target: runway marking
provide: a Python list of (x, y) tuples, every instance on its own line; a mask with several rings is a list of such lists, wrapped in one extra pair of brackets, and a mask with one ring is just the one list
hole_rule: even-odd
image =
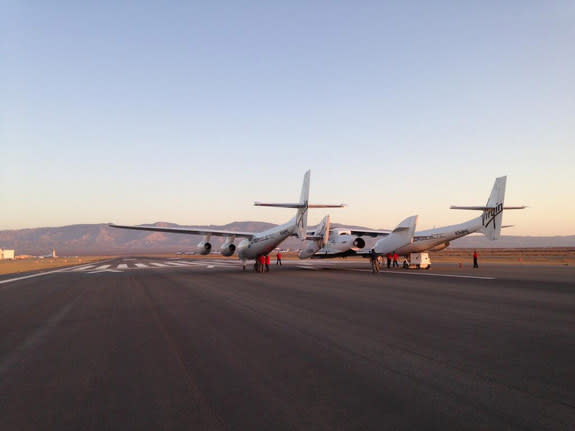
[(60, 268), (50, 271), (33, 274), (4, 280), (0, 280), (0, 284), (6, 284), (12, 282), (43, 276), (55, 273), (67, 272), (76, 271), (80, 271), (88, 269), (95, 265), (82, 265), (80, 266), (76, 266), (70, 267)]
[(117, 267), (117, 269), (128, 269), (128, 265), (126, 264), (119, 264)]
[(111, 265), (107, 264), (109, 265), (102, 265), (98, 267), (94, 268), (94, 271), (97, 271), (104, 270), (110, 267)]
[(187, 265), (182, 263), (174, 262), (166, 262), (166, 265), (182, 267), (185, 266), (189, 266)]
[(40, 273), (24, 276), (14, 278), (0, 281), (0, 284), (4, 284), (16, 281), (32, 278), (38, 277), (54, 273), (62, 272), (63, 270), (61, 269), (57, 269), (59, 270), (56, 270)]
[(70, 272), (83, 271), (94, 267), (96, 265), (83, 265), (85, 266), (76, 267), (72, 269), (69, 270)]
[(448, 277), (453, 278), (481, 279), (482, 280), (495, 280), (495, 277), (481, 276), (462, 275), (448, 274), (427, 273), (413, 272), (405, 272), (385, 271), (381, 271), (385, 274), (413, 275), (426, 276)]
[(135, 266), (139, 268), (149, 268), (148, 265), (141, 263), (135, 263)]
[(89, 271), (86, 273), (90, 274), (94, 274), (106, 272), (119, 273), (123, 272), (122, 271), (113, 269), (105, 269), (101, 270)]
[(155, 262), (150, 264), (156, 267), (168, 267), (168, 265), (160, 263), (157, 263)]
[(92, 274), (106, 272), (113, 272), (115, 273), (122, 272), (122, 271), (114, 269), (110, 269), (110, 266), (112, 265), (102, 265), (98, 267), (93, 269), (94, 270), (87, 271), (88, 274)]
[(209, 261), (204, 263), (217, 266), (232, 267), (238, 267), (240, 263), (238, 260), (238, 262), (220, 261)]

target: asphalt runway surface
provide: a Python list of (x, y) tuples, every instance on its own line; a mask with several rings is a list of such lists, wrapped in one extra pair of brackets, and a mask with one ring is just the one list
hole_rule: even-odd
[(477, 270), (452, 264), (434, 264), (432, 271), (394, 270), (372, 275), (366, 262), (287, 262), (280, 268), (272, 263), (270, 273), (242, 272), (239, 262), (214, 260), (200, 261), (136, 258), (125, 258), (62, 270), (0, 277), (0, 430), (292, 429), (575, 429), (575, 268), (484, 264)]

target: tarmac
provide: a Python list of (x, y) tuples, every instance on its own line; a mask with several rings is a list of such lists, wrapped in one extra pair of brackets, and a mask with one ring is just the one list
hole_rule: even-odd
[(289, 429), (569, 429), (575, 428), (575, 268), (566, 266), (482, 265), (477, 269), (450, 264), (434, 264), (432, 270), (387, 270), (373, 275), (367, 261), (286, 261), (281, 267), (272, 262), (270, 273), (242, 272), (240, 262), (220, 259), (195, 260), (134, 257), (111, 260), (65, 269), (0, 277), (0, 429), (4, 430)]

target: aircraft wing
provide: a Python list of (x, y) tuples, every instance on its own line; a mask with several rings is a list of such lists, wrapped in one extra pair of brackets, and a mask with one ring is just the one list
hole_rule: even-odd
[[(353, 250), (351, 249), (345, 250), (347, 251), (336, 253), (320, 253), (318, 252), (309, 257), (312, 259), (321, 259), (342, 258), (352, 256), (356, 256), (361, 255), (361, 253)], [(365, 252), (369, 255), (369, 251)]]
[(350, 229), (350, 231), (351, 235), (364, 236), (374, 237), (383, 236), (389, 235), (392, 232), (388, 230), (366, 230)]
[(251, 232), (242, 232), (210, 229), (198, 228), (176, 227), (143, 226), (132, 226), (109, 224), (109, 227), (116, 228), (137, 230), (152, 231), (170, 233), (176, 233), (196, 235), (206, 235), (230, 237), (232, 236), (252, 239), (251, 238), (256, 234)]

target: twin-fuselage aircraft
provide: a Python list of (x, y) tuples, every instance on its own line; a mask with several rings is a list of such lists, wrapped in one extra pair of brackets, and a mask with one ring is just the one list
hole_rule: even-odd
[[(231, 256), (236, 252), (245, 269), (246, 261), (253, 260), (262, 255), (267, 255), (286, 239), (291, 236), (296, 236), (304, 240), (306, 233), (308, 208), (342, 208), (344, 204), (328, 205), (309, 204), (310, 174), (309, 169), (304, 176), (299, 202), (295, 203), (268, 203), (254, 202), (256, 206), (287, 208), (293, 208), (297, 210), (295, 216), (286, 223), (258, 233), (196, 228), (147, 226), (143, 225), (135, 226), (129, 226), (112, 224), (108, 225), (114, 228), (199, 235), (204, 235), (204, 239), (197, 245), (198, 254), (207, 255), (213, 250), (210, 240), (212, 236), (220, 236), (225, 238), (220, 250), (221, 254), (225, 256)], [(242, 240), (236, 246), (236, 239)]]
[[(482, 211), (482, 215), (463, 223), (431, 229), (414, 233), (417, 216), (411, 216), (400, 223), (393, 231), (383, 230), (368, 230), (352, 228), (330, 228), (329, 216), (325, 217), (315, 230), (309, 232), (303, 247), (299, 254), (300, 259), (312, 258), (317, 259), (334, 258), (360, 255), (369, 256), (373, 252), (378, 255), (386, 255), (390, 253), (396, 253), (401, 256), (409, 256), (413, 253), (420, 253), (430, 251), (439, 251), (449, 246), (450, 242), (456, 239), (476, 232), (483, 233), (488, 239), (493, 240), (499, 239), (502, 226), (503, 209), (522, 209), (526, 206), (504, 206), (504, 202), (506, 183), (506, 176), (496, 178), (488, 200), (485, 206), (452, 206), (451, 209), (475, 210)], [(370, 250), (366, 250), (366, 237), (381, 237)]]
[[(310, 171), (305, 172), (299, 203), (267, 203), (255, 202), (253, 205), (296, 209), (296, 215), (286, 223), (258, 233), (198, 228), (176, 227), (109, 225), (115, 228), (199, 235), (204, 235), (203, 239), (197, 246), (197, 252), (205, 256), (212, 251), (211, 236), (220, 236), (225, 238), (219, 252), (224, 256), (231, 256), (236, 252), (245, 269), (246, 261), (256, 259), (262, 255), (267, 255), (291, 235), (305, 241), (299, 253), (299, 259), (316, 258), (330, 258), (363, 255), (385, 255), (393, 252), (403, 256), (429, 251), (437, 251), (448, 247), (451, 241), (469, 234), (479, 232), (491, 240), (499, 239), (502, 226), (502, 217), (504, 209), (522, 209), (526, 206), (504, 206), (506, 176), (497, 178), (487, 202), (485, 206), (452, 206), (451, 209), (474, 210), (482, 211), (482, 215), (464, 223), (415, 232), (418, 216), (414, 215), (404, 219), (394, 230), (382, 230), (331, 228), (329, 215), (325, 217), (315, 229), (307, 231), (307, 213), (309, 208), (342, 208), (343, 204), (315, 205), (309, 203)], [(366, 243), (364, 237), (379, 237), (377, 241), (369, 251), (365, 249)]]

